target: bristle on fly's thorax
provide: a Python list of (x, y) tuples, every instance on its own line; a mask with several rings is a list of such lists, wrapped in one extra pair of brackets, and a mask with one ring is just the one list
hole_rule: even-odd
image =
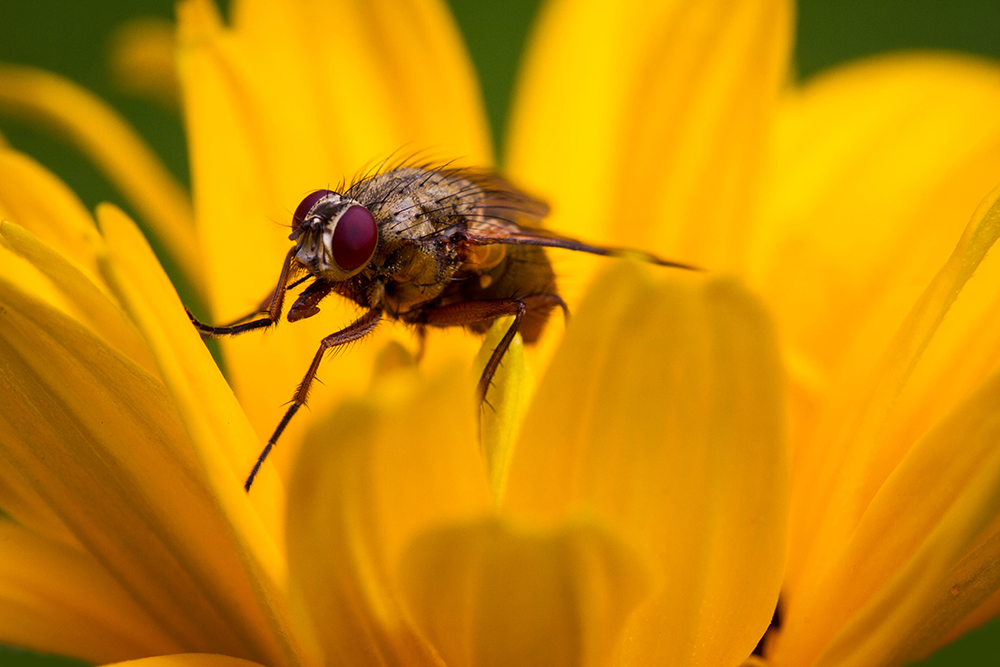
[(447, 236), (449, 229), (476, 215), (475, 210), (483, 198), (482, 189), (456, 171), (404, 166), (359, 180), (352, 184), (345, 193), (368, 208), (380, 222), (381, 234), (401, 239), (423, 239), (435, 236)]

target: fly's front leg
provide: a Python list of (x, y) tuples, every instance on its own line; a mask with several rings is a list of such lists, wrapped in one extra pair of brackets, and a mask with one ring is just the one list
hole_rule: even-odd
[[(283, 263), (277, 284), (267, 303), (266, 315), (258, 319), (240, 323), (245, 317), (238, 320), (234, 324), (216, 327), (201, 322), (185, 309), (192, 323), (201, 334), (208, 336), (232, 336), (250, 331), (269, 327), (277, 322), (280, 317), (285, 295), (288, 288), (288, 280), (291, 273), (296, 248), (292, 247), (288, 252)], [(260, 309), (250, 315), (256, 314)]]
[(310, 387), (315, 377), (324, 354), (328, 350), (358, 340), (372, 331), (381, 319), (382, 311), (378, 309), (372, 309), (363, 316), (343, 329), (324, 338), (319, 347), (306, 374), (295, 392), (291, 404), (259, 456), (244, 484), (244, 488), (248, 492), (262, 464), (277, 441), (299, 408), (306, 403)]

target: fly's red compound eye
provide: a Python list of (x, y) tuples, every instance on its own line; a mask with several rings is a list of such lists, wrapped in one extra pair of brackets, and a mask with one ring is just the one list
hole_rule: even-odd
[(300, 202), (295, 211), (293, 217), (292, 226), (293, 230), (298, 228), (304, 221), (309, 212), (316, 203), (325, 196), (335, 193), (329, 190), (318, 190), (309, 194)]
[(332, 238), (332, 251), (334, 259), (339, 266), (346, 271), (352, 271), (366, 264), (371, 258), (375, 250), (378, 239), (377, 225), (371, 213), (365, 207), (358, 205), (352, 205), (341, 216), (338, 221)]

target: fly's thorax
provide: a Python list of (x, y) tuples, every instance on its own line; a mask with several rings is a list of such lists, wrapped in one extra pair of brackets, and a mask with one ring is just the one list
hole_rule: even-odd
[(446, 235), (454, 228), (464, 226), (470, 218), (476, 217), (483, 198), (483, 190), (467, 179), (446, 171), (428, 171), (423, 169), (404, 167), (380, 174), (355, 184), (347, 193), (369, 208), (380, 223), (380, 232), (384, 237), (417, 242)]
[(444, 289), (453, 282), (460, 263), (454, 245), (444, 242), (413, 243), (400, 241), (392, 245), (386, 244), (394, 249), (376, 271), (376, 279), (384, 285), (379, 296), (381, 303), (389, 313), (400, 315), (422, 307), (437, 298)]

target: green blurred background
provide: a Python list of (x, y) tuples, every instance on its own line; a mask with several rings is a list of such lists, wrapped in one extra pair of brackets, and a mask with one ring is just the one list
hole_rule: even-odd
[[(127, 19), (144, 16), (173, 17), (172, 0), (35, 0), (31, 2), (0, 0), (0, 62), (31, 64), (68, 76), (117, 107), (184, 183), (188, 178), (184, 134), (176, 111), (124, 94), (112, 84), (106, 60), (107, 40), (113, 29)], [(969, 52), (1000, 60), (1000, 0), (800, 0), (795, 54), (798, 77), (805, 79), (840, 62), (884, 51), (902, 49), (945, 49)], [(519, 57), (538, 4), (536, 0), (450, 0), (479, 73), (497, 144), (501, 146), (504, 120)], [(68, 182), (90, 208), (106, 199), (129, 209), (113, 189), (78, 153), (61, 141), (15, 120), (0, 116), (0, 131), (13, 146), (34, 156)], [(964, 666), (1000, 666), (1000, 620), (992, 622), (920, 664), (926, 667)], [(29, 654), (0, 647), (0, 667), (15, 666), (51, 667), (83, 664), (65, 659)]]

